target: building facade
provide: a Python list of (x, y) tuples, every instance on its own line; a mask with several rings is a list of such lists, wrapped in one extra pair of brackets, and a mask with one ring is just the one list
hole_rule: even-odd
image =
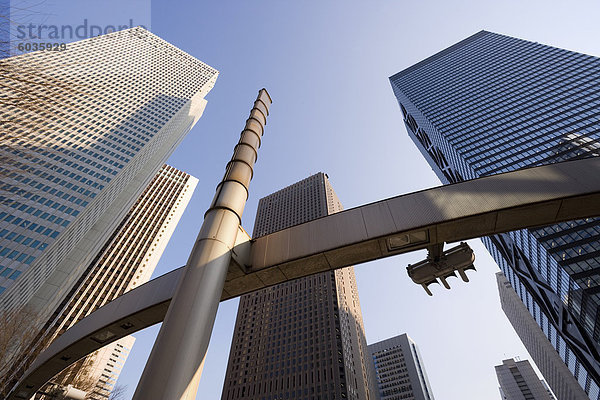
[[(321, 400), (344, 399), (376, 399), (371, 386), (373, 373), (369, 360), (353, 266), (331, 272), (325, 272), (263, 289), (241, 297), (221, 400), (247, 399), (258, 400), (291, 399)], [(342, 206), (325, 173), (319, 173), (261, 199), (258, 206), (253, 237), (258, 237), (340, 211)]]
[(89, 359), (89, 373), (94, 385), (92, 389), (88, 392), (88, 399), (101, 400), (110, 399), (111, 394), (115, 391), (117, 381), (135, 341), (134, 337), (130, 335), (120, 339), (104, 347), (93, 354), (93, 358)]
[[(40, 352), (57, 337), (88, 315), (112, 300), (141, 285), (149, 280), (165, 248), (191, 197), (198, 182), (197, 178), (168, 165), (164, 165), (153, 179), (122, 220), (107, 242), (94, 258), (76, 284), (57, 308), (40, 333), (36, 344), (30, 349), (29, 356), (13, 368), (15, 377), (20, 376)], [(96, 382), (89, 397), (96, 400), (107, 399), (113, 387), (135, 339), (128, 336), (108, 345), (75, 364), (53, 382), (64, 385), (71, 384), (76, 388), (83, 371), (88, 382), (92, 377)]]
[(503, 400), (557, 400), (548, 389), (543, 380), (540, 380), (530, 364), (527, 360), (516, 361), (512, 359), (503, 360), (501, 365), (495, 366), (495, 369), (499, 384), (500, 395)]
[(423, 363), (423, 359), (415, 342), (406, 334), (402, 334), (367, 346), (374, 365), (379, 398), (381, 400), (435, 400)]
[[(600, 83), (600, 59), (595, 57), (493, 33), (482, 31), (390, 77), (391, 84), (400, 106), (409, 135), (443, 183), (450, 183), (542, 164), (598, 155), (600, 95), (597, 88)], [(484, 243), (551, 344), (589, 398), (596, 400), (600, 395), (599, 341), (600, 337), (600, 224), (598, 219), (589, 218), (536, 229), (527, 229), (484, 238)]]
[[(202, 114), (206, 103), (204, 98), (216, 81), (217, 71), (147, 31), (137, 27), (68, 44), (65, 51), (41, 51), (1, 60), (0, 67), (9, 75), (2, 91), (4, 96), (19, 99), (3, 108), (2, 118), (10, 135), (4, 135), (0, 149), (0, 299), (0, 311), (7, 312), (26, 306), (45, 321), (69, 292), (140, 194)], [(11, 79), (20, 70), (33, 79)], [(23, 93), (31, 94), (32, 101), (18, 97)]]
[[(116, 398), (123, 389), (118, 387), (116, 383), (135, 341), (134, 336), (126, 336), (102, 348), (77, 362), (57, 375), (34, 396), (34, 400), (48, 400), (57, 398), (56, 390), (61, 391), (66, 388), (70, 388), (85, 394), (85, 399), (94, 400), (103, 400), (110, 399), (111, 395)], [(47, 395), (39, 394), (43, 392)]]
[(496, 274), (501, 307), (538, 368), (556, 395), (561, 400), (584, 400), (588, 398), (585, 392), (548, 340), (544, 333), (517, 294), (502, 272)]

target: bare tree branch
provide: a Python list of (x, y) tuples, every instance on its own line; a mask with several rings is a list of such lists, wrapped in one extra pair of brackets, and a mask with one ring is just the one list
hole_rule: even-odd
[(118, 384), (116, 384), (109, 397), (109, 400), (124, 400), (126, 399), (126, 395), (127, 387), (126, 385)]
[[(0, 321), (3, 321), (0, 325), (0, 377), (6, 377), (12, 374), (12, 368), (19, 363), (22, 358), (28, 351), (32, 343), (37, 341), (39, 330), (37, 323), (37, 315), (27, 308), (23, 308), (14, 312), (0, 312)], [(0, 385), (0, 397), (6, 396), (9, 389), (6, 385)], [(44, 347), (48, 345), (48, 342), (42, 338), (39, 343)]]

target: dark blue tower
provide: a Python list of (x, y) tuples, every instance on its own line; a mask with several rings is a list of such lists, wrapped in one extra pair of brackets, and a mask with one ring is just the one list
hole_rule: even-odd
[[(441, 180), (445, 184), (532, 166), (600, 155), (600, 59), (595, 57), (493, 33), (482, 31), (392, 76), (390, 80), (401, 109), (408, 134)], [(600, 219), (585, 219), (539, 228), (522, 230), (482, 239), (484, 243), (534, 318), (578, 382), (592, 400), (600, 399)]]

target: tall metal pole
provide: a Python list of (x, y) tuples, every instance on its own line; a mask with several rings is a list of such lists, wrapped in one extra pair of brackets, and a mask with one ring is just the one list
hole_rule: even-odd
[(209, 342), (231, 257), (231, 250), (234, 245), (244, 207), (248, 196), (248, 189), (271, 102), (271, 98), (265, 89), (261, 89), (248, 118), (231, 160), (227, 165), (224, 179), (217, 185), (215, 197), (207, 212), (196, 242), (186, 265), (186, 269), (176, 291), (135, 393), (134, 400), (160, 399), (165, 400), (191, 400), (195, 398)]

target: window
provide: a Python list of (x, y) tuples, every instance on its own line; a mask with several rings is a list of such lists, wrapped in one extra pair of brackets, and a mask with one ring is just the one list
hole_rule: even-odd
[[(0, 274), (0, 277), (6, 277), (11, 273), (13, 272), (13, 269), (9, 268), (4, 269)], [(1, 266), (0, 268), (1, 270)]]

